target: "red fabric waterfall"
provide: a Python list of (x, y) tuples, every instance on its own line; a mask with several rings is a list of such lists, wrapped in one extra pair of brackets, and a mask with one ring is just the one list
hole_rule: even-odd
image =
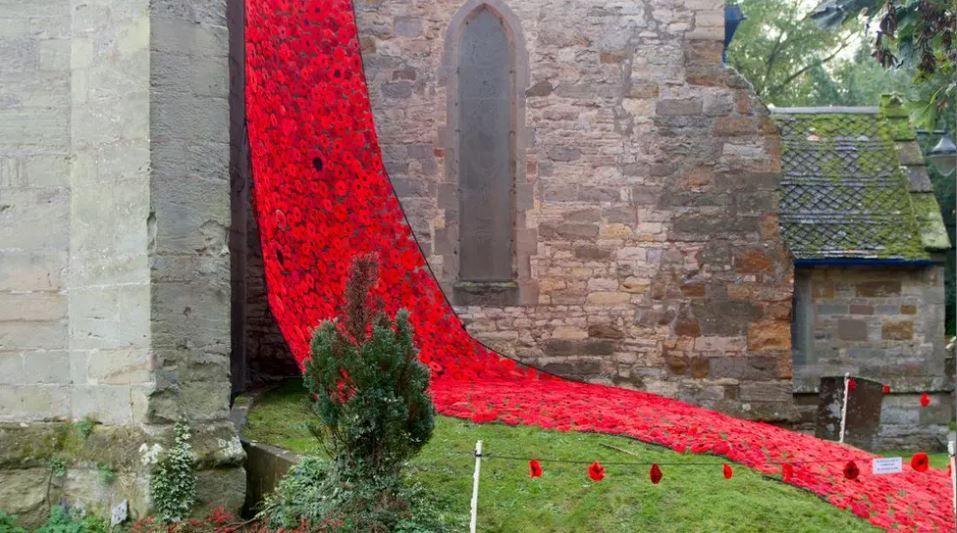
[[(353, 10), (350, 0), (247, 0), (247, 112), (257, 211), (263, 248), (270, 306), (297, 361), (305, 360), (312, 328), (337, 313), (348, 268), (354, 255), (377, 251), (381, 262), (381, 281), (376, 289), (390, 314), (403, 307), (410, 311), (422, 360), (433, 369), (432, 394), (439, 413), (480, 422), (530, 425), (559, 430), (590, 431), (621, 435), (687, 452), (717, 454), (766, 474), (779, 475), (785, 463), (790, 464), (787, 483), (808, 489), (832, 504), (851, 511), (884, 529), (954, 531), (949, 480), (944, 472), (933, 470), (882, 476), (870, 475), (871, 454), (761, 423), (750, 422), (647, 393), (569, 381), (546, 375), (487, 350), (466, 332), (429, 271), (384, 170), (366, 86)], [(863, 466), (859, 478), (847, 480), (841, 470), (850, 459)]]

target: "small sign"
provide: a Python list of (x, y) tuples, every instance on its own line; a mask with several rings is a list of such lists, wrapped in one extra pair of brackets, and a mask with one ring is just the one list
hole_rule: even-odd
[(888, 457), (886, 458), (874, 458), (872, 464), (872, 473), (875, 475), (880, 475), (900, 473), (902, 472), (902, 457)]

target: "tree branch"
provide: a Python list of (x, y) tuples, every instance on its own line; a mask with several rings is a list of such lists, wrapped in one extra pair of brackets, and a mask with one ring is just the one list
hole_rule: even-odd
[(847, 37), (837, 49), (825, 58), (812, 62), (786, 77), (783, 81), (772, 87), (766, 94), (769, 96), (776, 93), (782, 89), (792, 81), (811, 69), (827, 63), (832, 60), (841, 52), (848, 47), (851, 43), (852, 34)]

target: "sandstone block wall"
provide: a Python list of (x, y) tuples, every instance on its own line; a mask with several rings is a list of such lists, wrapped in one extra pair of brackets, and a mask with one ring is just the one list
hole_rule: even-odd
[[(40, 520), (49, 503), (63, 500), (100, 511), (127, 498), (136, 514), (148, 508), (148, 465), (140, 460), (139, 446), (166, 446), (173, 421), (186, 419), (193, 425), (203, 499), (238, 505), (242, 500), (242, 450), (227, 419), (229, 393), (228, 116), (227, 35), (225, 1), (195, 2), (184, 0), (43, 0), (35, 2), (0, 1), (0, 309), (0, 510)], [(67, 475), (48, 492), (49, 462), (55, 457), (66, 465)], [(105, 484), (98, 480), (99, 464), (115, 470), (118, 483)], [(84, 419), (97, 424), (87, 438), (78, 438), (75, 423)], [(130, 453), (112, 453), (110, 442)]]
[[(951, 381), (945, 368), (945, 355), (943, 267), (799, 267), (796, 276), (796, 313), (795, 346), (794, 383), (805, 428), (813, 428), (819, 380), (820, 376), (840, 376), (846, 372), (890, 385), (892, 394), (884, 396), (880, 436), (881, 446), (891, 449), (904, 447), (923, 446), (933, 449), (940, 448), (946, 441), (947, 425), (952, 416)], [(925, 391), (932, 397), (932, 406), (920, 408), (919, 397)]]
[(463, 12), (486, 4), (506, 18), (512, 33), (524, 39), (517, 48), (516, 77), (521, 82), (524, 122), (517, 127), (521, 150), (514, 193), (516, 268), (521, 295), (517, 305), (461, 305), (458, 310), (475, 336), (503, 353), (566, 376), (643, 389), (750, 417), (777, 420), (795, 416), (791, 394), (790, 322), (792, 267), (778, 232), (775, 190), (780, 161), (777, 132), (746, 83), (720, 63), (724, 30), (723, 2), (716, 0), (676, 0), (612, 2), (595, 0), (452, 1), (358, 0), (356, 6), (368, 82), (386, 165), (415, 231), (448, 296), (457, 282), (457, 190), (453, 133), (449, 118), (449, 81), (455, 74), (445, 36), (457, 34), (449, 23), (465, 19)]

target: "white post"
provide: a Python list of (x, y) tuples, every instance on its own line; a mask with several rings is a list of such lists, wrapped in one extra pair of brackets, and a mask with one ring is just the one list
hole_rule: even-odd
[(849, 389), (849, 373), (845, 373), (844, 380), (844, 391), (840, 425), (839, 443), (844, 443), (847, 410)]
[(476, 461), (473, 479), (473, 489), (471, 501), (471, 510), (470, 533), (476, 533), (477, 525), (477, 513), (479, 489), (480, 472), (482, 452), (482, 441), (478, 440), (476, 445), (475, 452)]
[(953, 509), (955, 514), (955, 518), (957, 518), (957, 461), (955, 461), (955, 453), (957, 453), (957, 441), (949, 441), (948, 444), (949, 457), (953, 495)]

